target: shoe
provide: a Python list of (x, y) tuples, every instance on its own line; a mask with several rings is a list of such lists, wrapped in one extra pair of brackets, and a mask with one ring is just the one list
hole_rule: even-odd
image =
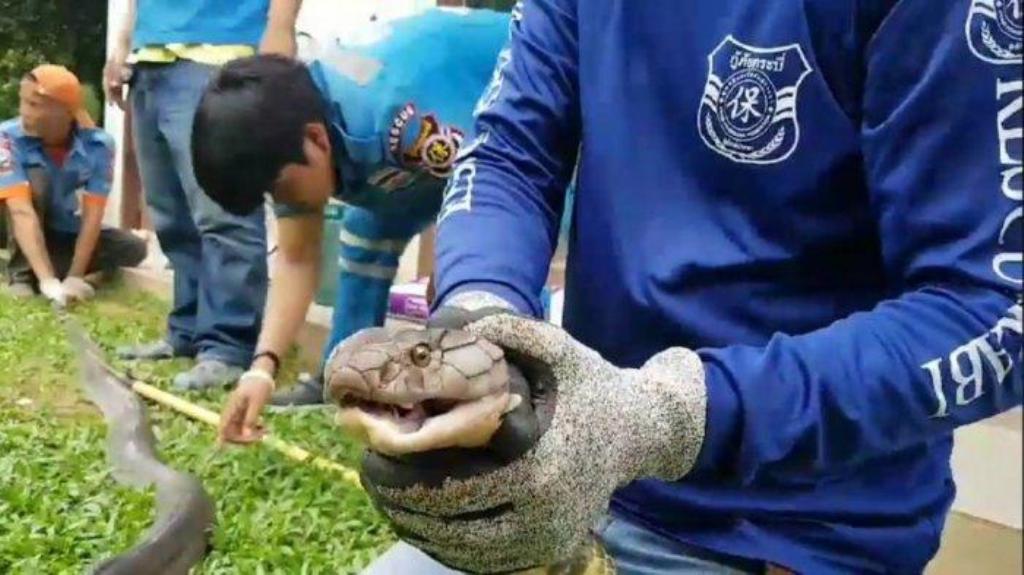
[(200, 361), (188, 371), (177, 374), (172, 381), (173, 385), (179, 389), (188, 390), (198, 390), (229, 387), (235, 384), (244, 372), (242, 368), (224, 363), (218, 360), (206, 359)]
[(6, 286), (6, 292), (11, 296), (18, 299), (27, 299), (35, 296), (36, 292), (30, 284), (18, 282), (19, 283), (13, 283)]
[(318, 378), (314, 378), (307, 374), (301, 374), (296, 384), (289, 389), (276, 391), (272, 396), (267, 407), (268, 411), (284, 411), (302, 409), (309, 409), (325, 407), (323, 384)]
[(164, 360), (168, 360), (177, 357), (183, 357), (183, 354), (177, 353), (173, 347), (163, 339), (158, 341), (135, 345), (121, 347), (116, 350), (116, 354), (119, 359), (126, 360), (145, 360), (149, 361)]

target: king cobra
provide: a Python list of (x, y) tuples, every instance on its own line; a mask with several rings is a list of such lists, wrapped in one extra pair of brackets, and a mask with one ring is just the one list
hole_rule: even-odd
[[(486, 447), (502, 425), (502, 417), (531, 397), (522, 375), (506, 359), (501, 348), (468, 332), (448, 329), (404, 329), (372, 328), (361, 331), (338, 346), (327, 363), (326, 396), (339, 407), (337, 421), (348, 434), (365, 444), (370, 450), (392, 457), (412, 456), (421, 457), (448, 450)], [(525, 571), (520, 575), (614, 575), (614, 564), (595, 538), (590, 543), (568, 560), (559, 564)], [(521, 385), (513, 385), (518, 377)]]
[(210, 538), (215, 520), (215, 505), (197, 478), (168, 467), (156, 456), (155, 439), (147, 420), (145, 408), (130, 388), (129, 383), (114, 375), (104, 364), (96, 347), (70, 318), (64, 317), (64, 321), (73, 347), (77, 349), (81, 370), (81, 382), (89, 399), (101, 409), (108, 426), (107, 454), (113, 468), (114, 478), (120, 483), (137, 488), (156, 486), (156, 508), (155, 521), (135, 546), (118, 555), (102, 561), (93, 570), (93, 575), (185, 575), (204, 558), (210, 546)]

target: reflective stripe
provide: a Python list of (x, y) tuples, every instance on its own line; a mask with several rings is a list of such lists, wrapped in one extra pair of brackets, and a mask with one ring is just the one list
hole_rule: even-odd
[(339, 269), (361, 276), (385, 280), (393, 280), (397, 273), (398, 266), (386, 266), (375, 264), (369, 264), (351, 261), (344, 258), (339, 258)]
[(379, 252), (388, 252), (398, 254), (402, 254), (405, 248), (406, 240), (385, 239), (375, 240), (366, 239), (355, 235), (342, 228), (339, 235), (340, 242), (346, 245)]
[(88, 205), (92, 205), (101, 207), (105, 206), (108, 200), (107, 196), (86, 192), (83, 196), (83, 204)]
[(31, 189), (27, 181), (0, 190), (0, 200), (3, 200), (19, 198), (31, 199), (32, 195)]

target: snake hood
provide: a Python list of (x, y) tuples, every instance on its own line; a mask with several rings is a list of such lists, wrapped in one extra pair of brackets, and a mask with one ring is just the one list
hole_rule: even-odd
[(325, 371), (325, 398), (339, 406), (338, 422), (351, 434), (379, 452), (391, 455), (417, 453), (446, 448), (473, 448), (485, 446), (501, 425), (502, 416), (521, 404), (524, 396), (512, 388), (514, 369), (507, 363), (502, 349), (465, 331), (445, 329), (405, 329), (371, 328), (355, 334), (338, 345), (328, 360)]

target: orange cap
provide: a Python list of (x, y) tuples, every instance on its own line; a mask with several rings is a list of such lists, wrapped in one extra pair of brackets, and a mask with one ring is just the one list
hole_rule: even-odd
[(95, 128), (95, 123), (84, 107), (84, 97), (81, 85), (77, 77), (65, 67), (57, 65), (45, 64), (39, 66), (32, 70), (31, 75), (36, 81), (36, 92), (62, 104), (70, 110), (79, 126), (85, 128)]

